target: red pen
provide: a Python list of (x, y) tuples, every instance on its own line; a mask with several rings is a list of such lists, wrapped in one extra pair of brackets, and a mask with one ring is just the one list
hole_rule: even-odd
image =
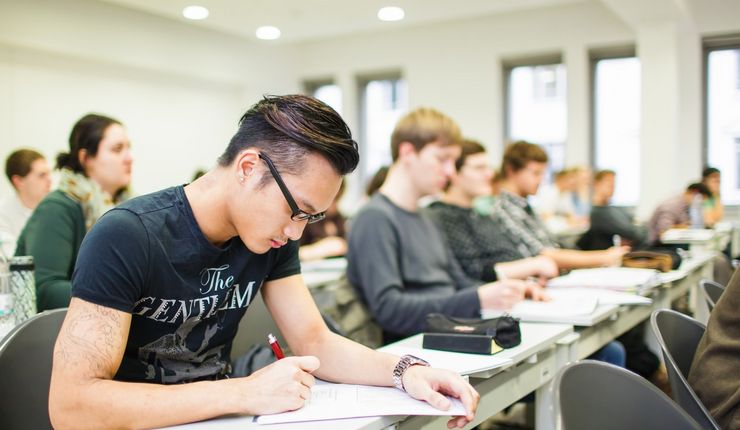
[(275, 336), (271, 333), (269, 333), (268, 336), (268, 341), (271, 348), (274, 354), (278, 360), (283, 359), (284, 355), (282, 350)]

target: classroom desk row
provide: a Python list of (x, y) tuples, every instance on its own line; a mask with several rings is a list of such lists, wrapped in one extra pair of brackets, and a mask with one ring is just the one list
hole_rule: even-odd
[[(507, 364), (491, 369), (469, 375), (471, 383), (481, 395), (478, 411), (472, 425), (476, 425), (515, 403), (528, 394), (535, 393), (535, 423), (538, 430), (558, 429), (558, 421), (555, 410), (553, 380), (558, 371), (569, 363), (587, 357), (628, 330), (646, 321), (654, 309), (670, 307), (671, 303), (688, 292), (695, 296), (699, 280), (712, 277), (713, 252), (695, 252), (678, 270), (661, 275), (661, 284), (647, 293), (654, 300), (651, 306), (619, 306), (612, 309), (597, 323), (588, 327), (576, 327), (566, 324), (534, 323), (521, 323), (522, 343), (517, 347), (502, 351), (493, 357), (511, 359)], [(447, 417), (434, 417), (422, 416), (400, 417), (389, 416), (278, 425), (268, 425), (269, 429), (327, 429), (360, 430), (398, 429), (433, 429), (446, 428)], [(252, 422), (252, 417), (223, 417), (216, 419), (169, 428), (181, 430), (223, 430), (266, 427)], [(393, 346), (421, 347), (421, 334), (401, 341)], [(650, 330), (646, 330), (649, 334), (648, 343), (655, 351), (659, 350)]]

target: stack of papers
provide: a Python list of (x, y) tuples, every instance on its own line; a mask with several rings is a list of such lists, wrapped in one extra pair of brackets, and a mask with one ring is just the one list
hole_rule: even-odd
[(697, 242), (708, 241), (714, 238), (716, 232), (712, 229), (670, 229), (661, 234), (661, 242), (666, 243), (676, 243)]
[(414, 399), (407, 394), (395, 388), (345, 384), (337, 384), (318, 381), (311, 389), (311, 397), (302, 408), (294, 411), (268, 415), (263, 415), (256, 418), (256, 422), (260, 424), (272, 424), (374, 416), (399, 415), (458, 416), (465, 415), (465, 410), (461, 402), (457, 399), (449, 397), (452, 406), (446, 411), (437, 409), (425, 402)]
[(623, 268), (602, 268), (573, 270), (567, 275), (551, 279), (547, 284), (548, 288), (599, 288), (617, 291), (630, 292), (639, 292), (658, 285), (660, 281), (657, 270), (651, 269)]
[[(543, 322), (566, 323), (581, 326), (590, 326), (604, 319), (619, 305), (648, 305), (652, 304), (652, 299), (633, 294), (593, 288), (564, 288), (551, 290), (547, 292), (551, 300), (544, 302), (538, 302), (527, 300), (520, 302), (506, 313), (527, 322)], [(501, 311), (484, 311), (484, 317), (492, 317)]]

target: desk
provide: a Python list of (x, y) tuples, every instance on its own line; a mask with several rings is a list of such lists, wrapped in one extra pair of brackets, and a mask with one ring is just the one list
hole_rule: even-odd
[[(519, 346), (499, 352), (498, 356), (511, 359), (511, 364), (491, 370), (470, 375), (470, 382), (482, 396), (475, 419), (471, 425), (476, 425), (516, 402), (523, 397), (537, 390), (552, 379), (561, 365), (557, 349), (558, 341), (572, 334), (573, 326), (564, 324), (551, 324), (521, 323), (522, 342)], [(399, 429), (444, 428), (448, 417), (413, 416), (407, 418), (399, 423)], [(552, 408), (553, 400), (552, 393), (538, 392), (536, 396), (536, 407), (548, 410)], [(417, 335), (396, 343), (420, 348), (422, 343), (422, 335)]]
[[(685, 261), (679, 270), (661, 275), (663, 284), (647, 292), (654, 300), (652, 306), (621, 306), (607, 319), (591, 327), (575, 330), (571, 325), (538, 323), (522, 323), (523, 341), (521, 346), (500, 352), (512, 360), (510, 365), (471, 375), (471, 383), (482, 396), (473, 426), (511, 405), (529, 393), (535, 392), (535, 408), (536, 426), (538, 430), (548, 430), (557, 428), (557, 419), (553, 402), (554, 394), (553, 378), (559, 370), (569, 363), (586, 357), (628, 330), (645, 321), (654, 309), (665, 308), (688, 291), (695, 290), (702, 276), (711, 279), (713, 252), (696, 255)], [(228, 417), (169, 428), (181, 430), (225, 430), (251, 428), (289, 430), (302, 429), (373, 430), (391, 427), (401, 429), (444, 428), (448, 417), (413, 417), (376, 417), (283, 425), (260, 426), (251, 422), (251, 417)], [(420, 347), (422, 336), (418, 335), (398, 342)], [(654, 348), (656, 343), (649, 329), (653, 342), (647, 341)]]
[(194, 423), (163, 428), (167, 430), (235, 430), (250, 429), (273, 430), (381, 430), (392, 426), (401, 418), (392, 416), (386, 417), (373, 417), (349, 419), (298, 423), (280, 424), (261, 425), (253, 422), (253, 417), (249, 416), (240, 416), (238, 417), (226, 417)]
[(723, 251), (729, 244), (733, 231), (732, 226), (721, 225), (716, 229), (672, 229), (668, 230), (662, 234), (660, 239), (662, 243), (672, 245), (689, 244), (689, 248), (691, 252), (700, 251)]

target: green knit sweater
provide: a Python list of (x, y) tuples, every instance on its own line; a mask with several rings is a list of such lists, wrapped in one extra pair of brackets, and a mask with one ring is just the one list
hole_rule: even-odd
[(15, 255), (32, 255), (34, 259), (38, 311), (67, 307), (70, 301), (71, 278), (79, 249), (86, 232), (83, 212), (80, 204), (74, 201), (61, 191), (55, 190), (47, 195), (34, 211), (25, 226), (18, 240)]

